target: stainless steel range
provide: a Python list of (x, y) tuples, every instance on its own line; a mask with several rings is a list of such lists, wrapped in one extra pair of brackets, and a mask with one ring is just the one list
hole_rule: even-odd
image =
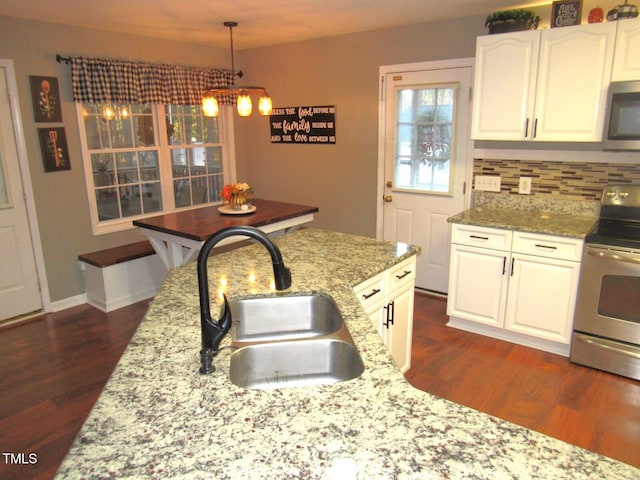
[(570, 359), (576, 363), (640, 380), (640, 185), (609, 185), (603, 190), (600, 217), (597, 223), (586, 237), (577, 299)]

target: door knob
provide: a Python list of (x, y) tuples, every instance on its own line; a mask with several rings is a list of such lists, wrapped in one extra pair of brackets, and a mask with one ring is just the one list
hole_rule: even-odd
[(384, 195), (383, 198), (384, 202), (389, 203), (393, 202), (392, 201), (392, 195), (386, 194), (388, 195)]
[(390, 180), (386, 182), (386, 187), (390, 188), (394, 187), (393, 186), (392, 180), (391, 182)]

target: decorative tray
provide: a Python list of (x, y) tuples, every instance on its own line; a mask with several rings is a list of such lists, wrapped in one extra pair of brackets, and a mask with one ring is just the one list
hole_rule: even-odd
[(222, 214), (229, 215), (238, 215), (249, 214), (254, 212), (258, 209), (255, 205), (247, 204), (247, 210), (239, 209), (235, 209), (229, 205), (225, 205), (218, 207), (218, 211)]

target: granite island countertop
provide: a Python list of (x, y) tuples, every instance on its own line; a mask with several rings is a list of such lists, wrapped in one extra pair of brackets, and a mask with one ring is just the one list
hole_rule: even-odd
[[(358, 379), (330, 385), (272, 390), (247, 390), (233, 385), (228, 378), (230, 348), (223, 348), (214, 361), (217, 370), (209, 376), (198, 375), (200, 334), (196, 269), (194, 263), (172, 270), (130, 343), (56, 475), (58, 479), (104, 478), (133, 479), (335, 479), (495, 479), (499, 478), (592, 479), (597, 478), (638, 479), (638, 469), (415, 389), (404, 379), (352, 291), (353, 286), (418, 252), (410, 246), (314, 229), (304, 229), (277, 239), (285, 262), (291, 268), (293, 280), (290, 292), (324, 292), (335, 298), (366, 368)], [(256, 244), (210, 258), (209, 275), (212, 293), (221, 290), (233, 299), (253, 294), (272, 295), (270, 258), (262, 246)]]

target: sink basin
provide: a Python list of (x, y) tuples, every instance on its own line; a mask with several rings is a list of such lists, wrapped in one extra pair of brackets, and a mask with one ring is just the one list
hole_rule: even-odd
[(364, 369), (362, 361), (353, 343), (334, 338), (313, 339), (255, 344), (240, 348), (231, 354), (230, 367), (230, 380), (237, 386), (252, 389), (269, 389), (327, 384), (354, 379), (361, 375)]
[(229, 303), (234, 326), (232, 333), (232, 340), (236, 342), (248, 342), (280, 340), (313, 337), (331, 334), (339, 330), (343, 324), (343, 318), (337, 306), (331, 297), (319, 294), (260, 298), (251, 298), (234, 301)]

